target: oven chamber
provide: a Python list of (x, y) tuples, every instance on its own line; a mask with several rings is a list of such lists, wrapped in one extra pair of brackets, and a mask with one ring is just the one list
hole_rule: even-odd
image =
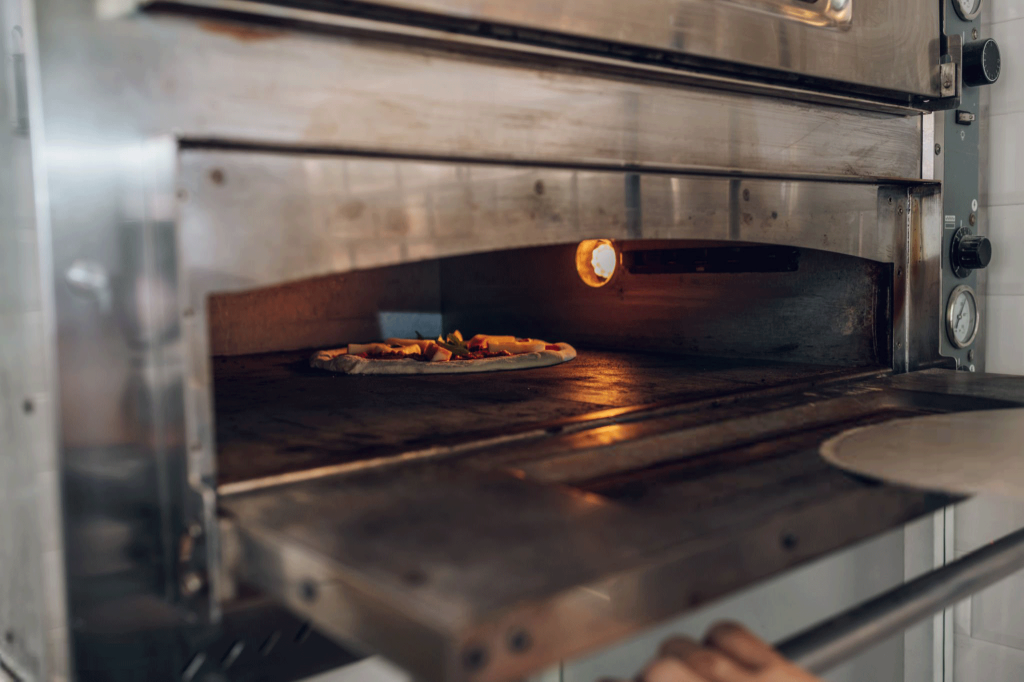
[[(908, 415), (1007, 406), (1024, 400), (1018, 381), (951, 371), (967, 358), (942, 343), (944, 161), (945, 109), (969, 96), (946, 79), (959, 58), (957, 38), (938, 40), (948, 13), (937, 1), (646, 1), (642, 9), (568, 1), (544, 6), (438, 0), (406, 3), (112, 2), (4, 2), (5, 35), (23, 70), (7, 93), (12, 175), (22, 183), (11, 214), (38, 227), (38, 291), (18, 303), (18, 339), (43, 338), (45, 369), (24, 363), (29, 343), (5, 358), (5, 370), (34, 396), (10, 400), (16, 457), (7, 484), (41, 491), (31, 500), (5, 496), (0, 530), (30, 547), (0, 582), (21, 594), (1, 611), (13, 635), (0, 645), (5, 665), (26, 678), (111, 677), (144, 671), (148, 679), (296, 677), (352, 658), (329, 640), (387, 655), (426, 679), (509, 680), (616, 640), (745, 586), (938, 509), (950, 498), (851, 479), (817, 462), (817, 443), (848, 426)], [(577, 344), (580, 357), (557, 368), (497, 375), (406, 379), (328, 376), (304, 368), (309, 349), (397, 333), (455, 329), (524, 334)], [(620, 253), (619, 272), (606, 287), (587, 287), (574, 269), (575, 246), (584, 239), (611, 239)]]

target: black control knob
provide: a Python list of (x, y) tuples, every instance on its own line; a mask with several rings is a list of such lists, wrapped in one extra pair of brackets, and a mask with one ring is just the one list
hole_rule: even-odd
[(999, 78), (1001, 67), (1001, 59), (999, 47), (995, 41), (991, 38), (968, 43), (963, 46), (963, 84), (970, 86), (989, 85), (995, 83)]
[(957, 248), (956, 259), (961, 267), (971, 270), (982, 269), (988, 266), (991, 260), (992, 249), (990, 240), (982, 236), (965, 236), (959, 241)]

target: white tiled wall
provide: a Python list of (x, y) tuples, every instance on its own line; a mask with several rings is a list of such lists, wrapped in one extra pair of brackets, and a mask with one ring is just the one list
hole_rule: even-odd
[[(1024, 374), (1024, 231), (1024, 0), (988, 0), (982, 35), (994, 37), (1002, 51), (1002, 73), (999, 82), (984, 92), (982, 112), (982, 198), (981, 227), (993, 242), (993, 260), (985, 275), (985, 326), (982, 339), (986, 372)], [(1024, 574), (1018, 574), (970, 598), (956, 608), (953, 682), (1019, 682), (1024, 680)], [(976, 498), (955, 509), (955, 554), (961, 555), (1024, 526), (1024, 504), (1005, 500)]]

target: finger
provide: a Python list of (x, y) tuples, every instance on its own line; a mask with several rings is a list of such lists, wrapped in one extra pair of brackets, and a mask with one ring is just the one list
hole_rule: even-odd
[(776, 650), (742, 626), (734, 623), (719, 623), (712, 628), (706, 636), (705, 641), (707, 645), (727, 655), (749, 669), (756, 672), (768, 667), (779, 663), (783, 660)]
[(754, 678), (753, 673), (749, 670), (720, 652), (715, 650), (702, 647), (692, 640), (684, 637), (675, 637), (665, 642), (661, 647), (664, 654), (678, 659), (688, 668), (692, 670), (708, 682), (751, 682)]
[(666, 657), (657, 659), (644, 670), (637, 682), (708, 682), (691, 669), (675, 658)]
[(659, 650), (659, 657), (674, 657), (679, 659), (683, 659), (690, 654), (702, 648), (701, 645), (691, 638), (684, 636), (673, 636), (663, 642)]

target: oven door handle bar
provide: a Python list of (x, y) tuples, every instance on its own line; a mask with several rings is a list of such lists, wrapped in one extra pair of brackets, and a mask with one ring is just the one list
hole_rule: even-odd
[(906, 629), (921, 620), (960, 601), (1024, 568), (1024, 528), (942, 567), (895, 588), (846, 612), (803, 631), (778, 644), (777, 648), (784, 656), (813, 673), (821, 674), (865, 650)]

